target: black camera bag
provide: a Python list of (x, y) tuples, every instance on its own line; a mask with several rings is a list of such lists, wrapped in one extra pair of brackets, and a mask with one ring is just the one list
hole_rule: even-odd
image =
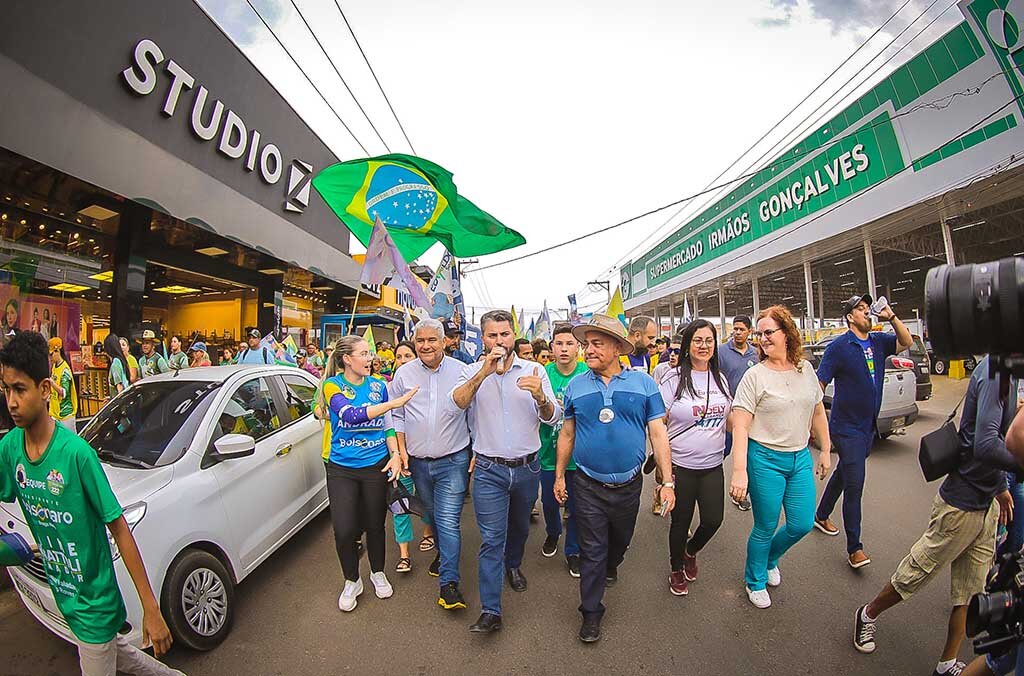
[(962, 443), (956, 425), (953, 421), (967, 393), (960, 401), (946, 420), (939, 428), (923, 436), (920, 442), (919, 462), (926, 481), (930, 482), (942, 478), (955, 469), (960, 463), (963, 453)]

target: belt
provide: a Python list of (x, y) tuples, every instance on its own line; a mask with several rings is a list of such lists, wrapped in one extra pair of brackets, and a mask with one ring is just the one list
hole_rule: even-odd
[(583, 472), (581, 472), (582, 475), (591, 481), (600, 485), (605, 488), (612, 489), (619, 489), (630, 485), (636, 481), (643, 475), (638, 469), (633, 477), (624, 482), (618, 483), (609, 483), (601, 481), (590, 476)]
[(508, 459), (477, 454), (480, 457), (486, 460), (494, 463), (512, 468), (523, 466), (533, 462), (537, 456), (537, 452), (534, 452), (529, 455), (513, 459)]
[(422, 457), (409, 454), (411, 458), (428, 462), (432, 462), (443, 459), (451, 457), (460, 453), (468, 451), (471, 448), (468, 446), (464, 448), (442, 456), (432, 457)]

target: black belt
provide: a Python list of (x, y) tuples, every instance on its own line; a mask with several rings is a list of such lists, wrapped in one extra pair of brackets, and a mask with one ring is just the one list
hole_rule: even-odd
[(630, 485), (638, 480), (643, 475), (638, 469), (635, 475), (631, 478), (624, 482), (615, 484), (603, 482), (588, 475), (584, 472), (580, 473), (589, 480), (600, 485), (605, 488), (612, 489), (619, 489)]
[(415, 459), (424, 461), (431, 462), (444, 459), (470, 450), (470, 445), (464, 448), (442, 456), (434, 457), (423, 457), (415, 456), (410, 454), (410, 457)]
[(487, 461), (512, 468), (523, 466), (533, 462), (537, 456), (537, 452), (532, 453), (523, 457), (512, 459), (508, 459), (483, 455), (478, 453), (477, 455)]

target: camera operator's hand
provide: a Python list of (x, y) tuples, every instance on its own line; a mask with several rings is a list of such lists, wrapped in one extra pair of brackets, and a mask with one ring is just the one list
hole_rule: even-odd
[(996, 496), (997, 501), (1000, 509), (999, 520), (999, 525), (1005, 525), (1012, 521), (1013, 517), (1013, 501), (1010, 492), (1007, 490)]

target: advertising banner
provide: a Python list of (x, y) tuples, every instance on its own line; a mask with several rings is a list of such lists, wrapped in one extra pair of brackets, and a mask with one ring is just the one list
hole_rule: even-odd
[(22, 295), (20, 288), (16, 285), (0, 284), (0, 303), (4, 304), (0, 318), (0, 346), (5, 345), (11, 334), (16, 331), (31, 330), (41, 333), (47, 340), (53, 337), (58, 337), (62, 339), (65, 351), (74, 362), (81, 350), (79, 339), (81, 324), (81, 310), (79, 304), (73, 301), (67, 301), (34, 294)]

